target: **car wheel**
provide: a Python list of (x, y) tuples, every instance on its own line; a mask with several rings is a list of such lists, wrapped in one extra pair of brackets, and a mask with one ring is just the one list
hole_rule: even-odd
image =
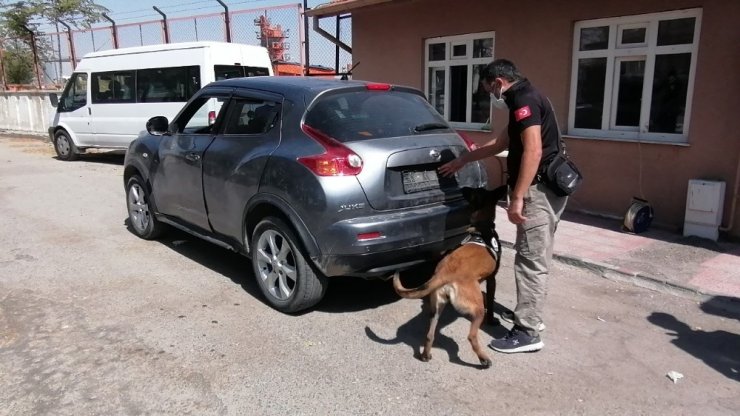
[(77, 159), (79, 155), (78, 149), (72, 140), (67, 132), (63, 130), (60, 130), (55, 133), (54, 138), (54, 148), (58, 157), (58, 159), (66, 161), (72, 161)]
[(133, 232), (138, 236), (144, 239), (154, 239), (160, 235), (164, 225), (158, 221), (154, 215), (152, 208), (150, 204), (151, 199), (149, 194), (146, 189), (144, 182), (139, 175), (134, 175), (128, 180), (126, 188), (127, 206), (129, 218), (130, 226)]
[(279, 311), (286, 313), (295, 312), (306, 309), (318, 303), (324, 296), (328, 282), (328, 278), (314, 271), (299, 248), (295, 234), (282, 220), (269, 216), (257, 225), (252, 236), (252, 262), (255, 276), (262, 292), (269, 304)]

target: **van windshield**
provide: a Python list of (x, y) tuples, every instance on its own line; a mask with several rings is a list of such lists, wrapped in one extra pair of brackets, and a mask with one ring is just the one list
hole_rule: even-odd
[(228, 79), (244, 77), (265, 76), (269, 75), (269, 72), (268, 68), (260, 67), (242, 66), (236, 65), (215, 65), (214, 68), (216, 82), (217, 81)]
[(449, 126), (438, 112), (421, 96), (407, 92), (395, 91), (353, 91), (321, 96), (305, 116), (305, 124), (319, 130), (337, 140), (343, 142), (421, 134), (431, 134), (451, 131)]

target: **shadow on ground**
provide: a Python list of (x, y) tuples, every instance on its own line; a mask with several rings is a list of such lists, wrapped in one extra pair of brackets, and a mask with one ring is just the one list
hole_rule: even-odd
[(732, 380), (740, 381), (740, 335), (721, 330), (715, 331), (704, 331), (700, 329), (693, 329), (687, 324), (679, 320), (672, 315), (660, 312), (654, 312), (646, 319), (650, 322), (667, 330), (667, 334), (675, 337), (671, 342), (676, 346), (684, 351), (701, 360), (707, 365)]
[[(125, 151), (114, 150), (116, 151), (103, 151), (80, 154), (77, 160), (73, 161), (64, 161), (67, 163), (78, 163), (82, 162), (91, 163), (96, 163), (116, 165), (124, 165)], [(53, 158), (61, 161), (56, 155)]]

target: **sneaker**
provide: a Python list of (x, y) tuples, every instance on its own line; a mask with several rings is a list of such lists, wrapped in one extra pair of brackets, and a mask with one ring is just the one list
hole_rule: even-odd
[(539, 336), (530, 336), (524, 331), (515, 326), (503, 339), (495, 339), (490, 342), (489, 347), (494, 350), (499, 352), (506, 353), (533, 352), (538, 351), (544, 347), (544, 345)]
[[(514, 313), (511, 311), (506, 310), (508, 311), (503, 311), (500, 315), (501, 319), (509, 323), (514, 323)], [(540, 322), (537, 329), (540, 333), (546, 329), (546, 325), (542, 322)]]

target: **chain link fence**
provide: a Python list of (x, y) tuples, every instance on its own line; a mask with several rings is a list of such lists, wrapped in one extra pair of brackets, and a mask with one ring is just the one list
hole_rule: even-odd
[[(276, 75), (304, 75), (308, 69), (308, 75), (332, 76), (347, 72), (353, 63), (351, 54), (335, 45), (332, 41), (314, 31), (311, 20), (304, 26), (302, 6), (297, 4), (256, 9), (230, 11), (227, 18), (226, 13), (217, 13), (122, 24), (114, 24), (83, 30), (61, 30), (23, 39), (0, 39), (0, 87), (6, 90), (35, 88), (42, 89), (57, 89), (61, 87), (85, 54), (110, 49), (193, 41), (225, 41), (267, 47), (273, 62)], [(351, 19), (347, 18), (327, 18), (319, 20), (321, 28), (347, 45), (351, 45)], [(309, 60), (305, 58), (304, 43), (309, 40)]]

